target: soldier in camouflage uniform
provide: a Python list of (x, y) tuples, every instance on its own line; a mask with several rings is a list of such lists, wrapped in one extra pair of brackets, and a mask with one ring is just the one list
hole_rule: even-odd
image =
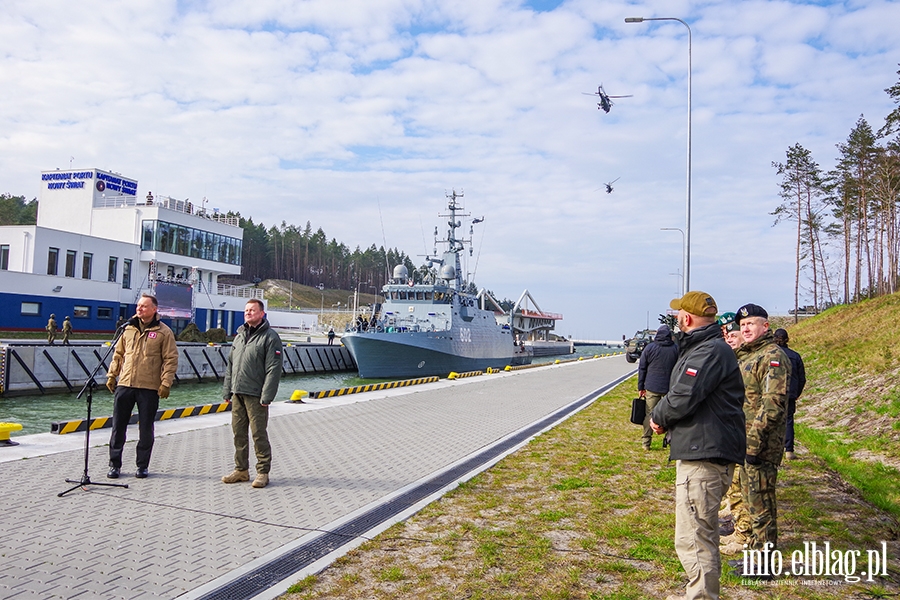
[(48, 344), (54, 344), (55, 339), (57, 332), (57, 323), (55, 319), (55, 314), (51, 314), (45, 329), (47, 332), (47, 340)]
[(747, 453), (744, 466), (740, 470), (743, 505), (732, 507), (736, 530), (730, 540), (723, 540), (722, 552), (730, 554), (742, 552), (744, 542), (752, 549), (762, 549), (770, 541), (774, 549), (777, 545), (777, 523), (776, 486), (778, 467), (783, 459), (787, 397), (790, 378), (790, 361), (781, 348), (775, 344), (773, 334), (769, 329), (768, 314), (761, 306), (749, 304), (740, 308), (735, 319), (740, 325), (744, 343), (737, 351), (745, 389), (745, 411), (747, 436)]

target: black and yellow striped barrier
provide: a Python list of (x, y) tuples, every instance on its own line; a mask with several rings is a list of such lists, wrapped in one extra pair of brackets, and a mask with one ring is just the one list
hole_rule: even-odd
[[(471, 371), (462, 373), (452, 372), (448, 374), (448, 379), (456, 379), (477, 376), (483, 375), (485, 373), (481, 371)], [(489, 367), (487, 371), (490, 374), (492, 371)]]
[[(232, 404), (225, 402), (220, 403), (181, 408), (159, 409), (155, 416), (155, 420), (159, 421), (230, 411)], [(51, 424), (51, 433), (63, 434), (86, 431), (88, 427), (87, 419), (69, 421), (55, 422)], [(112, 427), (112, 417), (99, 417), (90, 420), (90, 430)], [(134, 424), (138, 422), (138, 414), (132, 414), (128, 424)]]
[(313, 392), (308, 393), (310, 398), (326, 398), (366, 392), (397, 388), (439, 381), (439, 377), (435, 376), (374, 384), (373, 384)]

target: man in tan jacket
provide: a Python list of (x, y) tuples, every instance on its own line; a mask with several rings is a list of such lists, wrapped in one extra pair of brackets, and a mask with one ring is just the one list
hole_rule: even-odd
[(149, 473), (149, 465), (154, 439), (154, 423), (160, 397), (167, 398), (177, 370), (178, 352), (174, 335), (170, 328), (158, 320), (158, 304), (155, 297), (145, 294), (138, 301), (135, 317), (128, 321), (116, 347), (107, 376), (107, 388), (115, 395), (111, 434), (109, 446), (110, 468), (107, 477), (113, 479), (119, 478), (127, 428), (134, 406), (138, 406), (139, 420), (139, 439), (136, 450), (137, 478), (146, 478)]

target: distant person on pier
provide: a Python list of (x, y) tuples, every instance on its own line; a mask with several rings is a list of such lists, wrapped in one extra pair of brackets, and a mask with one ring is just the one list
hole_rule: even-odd
[(64, 345), (70, 345), (70, 337), (73, 330), (71, 322), (68, 316), (65, 316), (62, 329), (63, 339), (62, 341)]
[(146, 478), (149, 474), (149, 466), (154, 440), (154, 424), (160, 398), (168, 398), (178, 365), (178, 350), (174, 335), (170, 328), (158, 319), (158, 300), (152, 295), (143, 294), (137, 304), (136, 314), (127, 324), (117, 343), (107, 375), (107, 387), (114, 395), (112, 428), (109, 445), (110, 467), (107, 477), (113, 479), (119, 478), (128, 424), (136, 404), (139, 416), (139, 439), (136, 449), (136, 478)]
[(650, 416), (653, 409), (661, 398), (669, 391), (669, 382), (672, 370), (678, 358), (678, 347), (673, 340), (670, 329), (667, 325), (661, 325), (657, 330), (654, 341), (647, 345), (641, 353), (638, 371), (638, 386), (639, 396), (646, 399), (646, 414), (643, 425), (642, 443), (644, 450), (651, 450), (653, 431), (650, 426)]
[(47, 332), (47, 340), (50, 345), (54, 344), (55, 339), (57, 332), (57, 324), (55, 318), (55, 314), (51, 314), (49, 318), (48, 322), (45, 328)]
[(732, 480), (735, 464), (743, 462), (746, 449), (746, 434), (742, 407), (744, 399), (743, 383), (735, 353), (723, 340), (720, 326), (716, 321), (717, 307), (713, 298), (704, 292), (692, 291), (669, 303), (677, 312), (679, 356), (671, 375), (668, 393), (659, 401), (652, 413), (650, 425), (656, 434), (671, 432), (670, 460), (676, 460), (675, 505), (675, 549), (688, 577), (685, 596), (689, 598), (719, 598), (721, 564), (718, 515), (719, 504)]
[(126, 321), (124, 317), (121, 314), (115, 325), (117, 331), (125, 325)]
[(277, 392), (283, 370), (281, 338), (270, 326), (266, 318), (262, 301), (252, 298), (245, 306), (244, 314), (245, 322), (236, 332), (228, 359), (224, 378), (223, 395), (225, 401), (232, 403), (232, 426), (235, 450), (234, 457), (235, 468), (233, 472), (223, 477), (222, 481), (227, 484), (249, 481), (249, 444), (248, 427), (252, 436), (257, 461), (255, 478), (251, 487), (262, 488), (268, 486), (271, 463), (271, 448), (267, 433), (269, 407)]
[(335, 333), (333, 327), (330, 327), (327, 335), (328, 339), (328, 345), (333, 345), (333, 342), (336, 334)]
[(791, 364), (791, 372), (785, 426), (785, 458), (792, 460), (797, 458), (794, 450), (794, 418), (797, 400), (802, 393), (806, 384), (805, 365), (800, 354), (788, 347), (789, 338), (787, 330), (779, 328), (774, 333), (774, 341), (787, 355)]

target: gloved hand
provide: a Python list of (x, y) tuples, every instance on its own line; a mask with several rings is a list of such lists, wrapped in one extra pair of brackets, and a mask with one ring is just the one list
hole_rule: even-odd
[(758, 456), (754, 455), (746, 454), (745, 459), (745, 463), (754, 466), (758, 466), (762, 464), (762, 460)]
[(165, 385), (161, 385), (158, 391), (158, 394), (160, 398), (164, 399), (169, 397), (170, 391), (170, 387)]
[(226, 395), (228, 396), (223, 396), (224, 401), (228, 403), (231, 403), (232, 399), (231, 395)]
[(106, 386), (110, 393), (114, 393), (117, 386), (116, 378), (114, 377), (108, 377), (107, 379)]

